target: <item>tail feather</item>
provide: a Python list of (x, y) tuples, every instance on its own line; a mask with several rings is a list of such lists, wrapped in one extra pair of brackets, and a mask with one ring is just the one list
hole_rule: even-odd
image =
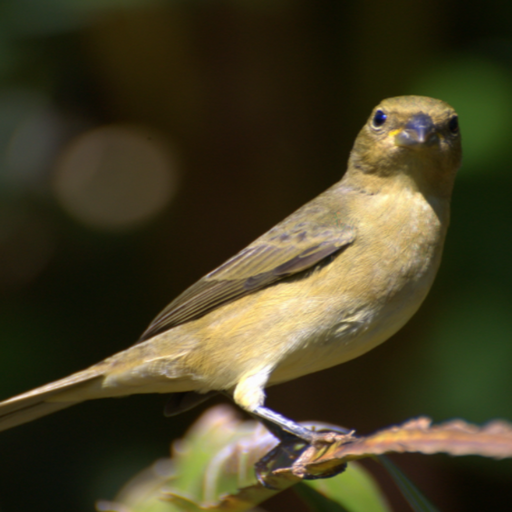
[(0, 403), (0, 431), (5, 430), (79, 403), (89, 398), (95, 398), (87, 391), (101, 383), (103, 375), (103, 370), (100, 366), (88, 369), (14, 397)]
[(3, 415), (3, 410), (0, 414), (0, 432), (34, 420), (41, 417), (71, 406), (78, 402), (42, 402), (24, 408), (14, 412)]

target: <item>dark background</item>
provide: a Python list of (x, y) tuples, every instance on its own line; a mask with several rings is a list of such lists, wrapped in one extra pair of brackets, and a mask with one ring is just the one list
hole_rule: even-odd
[[(356, 361), (268, 390), (268, 405), (295, 419), (328, 421), (366, 432), (419, 415), (430, 415), (436, 422), (458, 417), (480, 424), (492, 418), (512, 419), (512, 214), (510, 157), (512, 145), (512, 5), (508, 2), (419, 1), (215, 0), (162, 1), (110, 0), (2, 0), (0, 10), (0, 398), (5, 398), (81, 369), (133, 343), (158, 311), (182, 290), (308, 200), (340, 178), (354, 137), (375, 105), (384, 97), (413, 93), (431, 95), (448, 101), (459, 111), (465, 156), (455, 189), (452, 220), (442, 267), (432, 291), (417, 316), (393, 339)], [(0, 434), (0, 512), (91, 511), (97, 498), (111, 499), (129, 476), (168, 453), (170, 441), (181, 435), (200, 413), (198, 409), (172, 420), (161, 416), (166, 397), (150, 395), (90, 402)], [(417, 455), (394, 459), (442, 511), (510, 511), (512, 465), (507, 461)], [(264, 506), (270, 510), (298, 510), (289, 496)], [(409, 510), (387, 482), (396, 512)]]

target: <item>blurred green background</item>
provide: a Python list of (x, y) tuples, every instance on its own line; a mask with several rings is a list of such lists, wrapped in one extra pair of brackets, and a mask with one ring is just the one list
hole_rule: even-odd
[[(376, 103), (385, 97), (410, 93), (436, 96), (452, 104), (459, 112), (465, 155), (453, 198), (453, 215), (442, 267), (431, 294), (416, 317), (392, 340), (356, 361), (268, 390), (268, 405), (295, 419), (327, 421), (366, 432), (422, 414), (441, 421), (457, 417), (480, 423), (496, 417), (512, 419), (512, 167), (510, 163), (512, 124), (512, 5), (505, 2), (422, 1), (214, 0), (1, 0), (0, 15), (0, 398), (5, 398), (83, 368), (135, 342), (150, 321), (176, 294), (341, 177), (353, 139)], [(162, 418), (165, 396), (138, 396), (87, 403), (0, 434), (0, 512), (91, 511), (97, 498), (111, 499), (126, 479), (168, 451), (170, 441), (181, 435), (200, 413), (199, 409), (175, 419)], [(443, 511), (510, 511), (512, 463), (470, 458), (410, 456), (393, 459)], [(270, 510), (301, 510), (290, 495), (282, 495), (264, 507)], [(409, 510), (391, 488), (390, 497), (397, 512)]]

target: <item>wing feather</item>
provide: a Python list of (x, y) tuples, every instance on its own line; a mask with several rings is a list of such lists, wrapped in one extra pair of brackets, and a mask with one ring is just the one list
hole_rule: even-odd
[(261, 289), (281, 279), (313, 267), (353, 242), (356, 236), (356, 230), (349, 225), (340, 223), (337, 219), (332, 220), (332, 215), (325, 223), (325, 217), (315, 212), (320, 221), (308, 223), (293, 223), (294, 215), (289, 217), (220, 266), (187, 289), (165, 308), (152, 322), (139, 341), (144, 341), (168, 329), (191, 320), (199, 318), (215, 308)]

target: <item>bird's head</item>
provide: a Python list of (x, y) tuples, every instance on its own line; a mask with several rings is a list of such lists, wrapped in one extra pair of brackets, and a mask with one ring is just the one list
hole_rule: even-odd
[(373, 111), (367, 122), (358, 135), (351, 153), (349, 171), (355, 174), (362, 173), (367, 176), (374, 176), (376, 180), (392, 178), (409, 180), (411, 184), (428, 193), (450, 196), (456, 172), (461, 162), (461, 140), (457, 114), (451, 106), (440, 100), (419, 96), (401, 96), (383, 100)]

